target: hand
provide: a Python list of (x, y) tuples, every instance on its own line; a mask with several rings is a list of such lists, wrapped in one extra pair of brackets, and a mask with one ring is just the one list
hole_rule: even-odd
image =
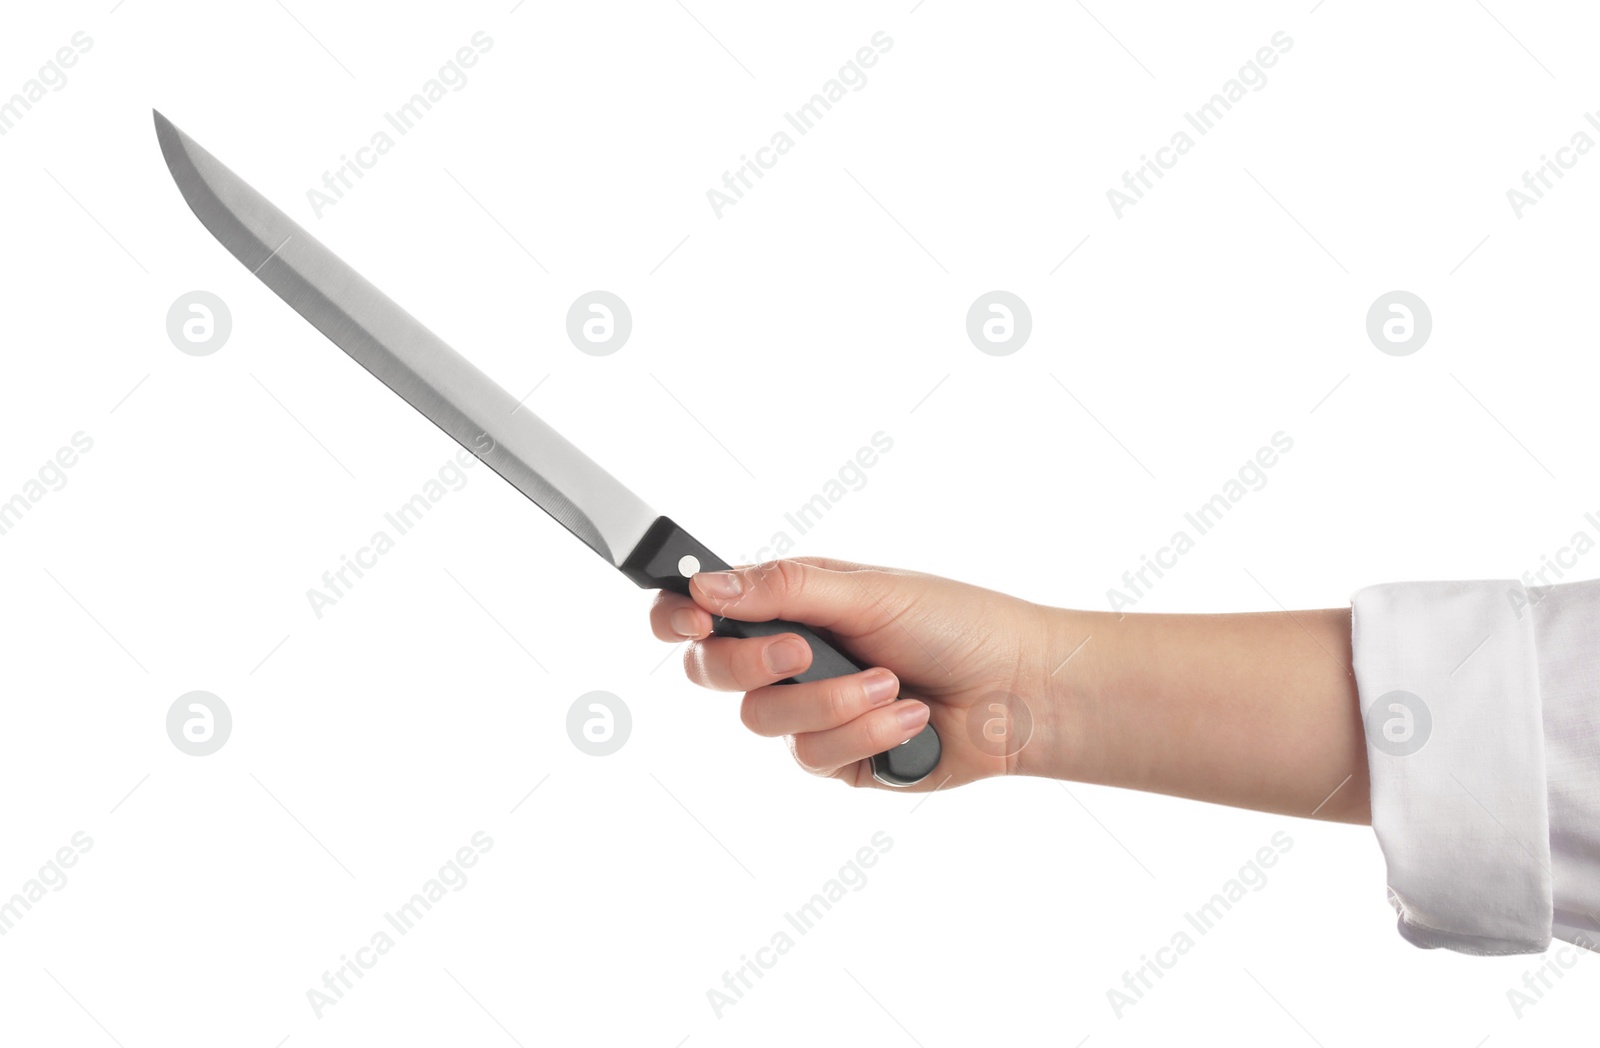
[[(857, 786), (882, 786), (871, 776), (870, 757), (914, 737), (931, 718), (943, 744), (941, 762), (931, 775), (909, 789), (926, 791), (1013, 772), (1049, 681), (1047, 609), (995, 592), (933, 576), (820, 558), (802, 558), (693, 576), (691, 598), (660, 592), (650, 610), (654, 635), (668, 641), (690, 640), (683, 662), (689, 679), (706, 688), (745, 692), (740, 712), (745, 725), (759, 736), (787, 736), (794, 759), (806, 770)], [(810, 648), (791, 632), (763, 638), (741, 639), (711, 636), (713, 615), (748, 621), (787, 619), (813, 627), (869, 669), (846, 677), (789, 685), (774, 683), (803, 671), (811, 662)]]
[[(931, 717), (944, 751), (937, 769), (910, 790), (929, 791), (1002, 774), (1036, 775), (1136, 789), (1261, 810), (1355, 822), (1369, 819), (1368, 777), (1360, 707), (1352, 667), (1349, 609), (1214, 615), (1124, 614), (1053, 609), (939, 577), (817, 558), (804, 558), (693, 576), (690, 598), (662, 592), (651, 609), (652, 630), (664, 641), (690, 640), (684, 663), (689, 679), (712, 689), (745, 691), (741, 718), (758, 735), (788, 737), (794, 758), (807, 770), (857, 786), (881, 786), (871, 777), (870, 758), (916, 735)], [(810, 650), (792, 634), (746, 639), (711, 636), (713, 614), (751, 622), (780, 618), (808, 624), (870, 669), (843, 678), (777, 686), (810, 664)]]

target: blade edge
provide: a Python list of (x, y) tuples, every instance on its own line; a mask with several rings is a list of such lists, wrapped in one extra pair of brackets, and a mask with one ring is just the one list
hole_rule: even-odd
[[(436, 336), (158, 112), (154, 119), (164, 159), (186, 203), (213, 237), (274, 292), (357, 363), (611, 563), (620, 567), (657, 514), (531, 411), (515, 419), (520, 407), (510, 394)], [(611, 518), (604, 528), (564, 490), (560, 480), (597, 488), (590, 496), (607, 503)], [(261, 212), (286, 234), (274, 246), (245, 220), (249, 211)], [(215, 172), (225, 175), (236, 198), (232, 207), (219, 188)], [(305, 269), (338, 279), (336, 288), (325, 290)], [(555, 467), (565, 478), (548, 479), (531, 458), (541, 458), (546, 471)]]

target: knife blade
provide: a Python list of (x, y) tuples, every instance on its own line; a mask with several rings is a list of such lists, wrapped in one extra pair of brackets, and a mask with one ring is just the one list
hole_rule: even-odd
[[(659, 514), (537, 416), (417, 321), (161, 114), (153, 110), (156, 133), (165, 162), (185, 201), (211, 234), (269, 288), (361, 366), (472, 453), (640, 587), (688, 593), (688, 579), (697, 571), (723, 570), (730, 566), (668, 517)], [(780, 683), (797, 683), (843, 676), (865, 668), (802, 624), (780, 620), (750, 623), (714, 615), (715, 634), (748, 638), (794, 632), (810, 646), (814, 657), (809, 669)], [(909, 786), (926, 778), (938, 764), (942, 746), (931, 722), (915, 738), (871, 759), (873, 778), (889, 786)]]

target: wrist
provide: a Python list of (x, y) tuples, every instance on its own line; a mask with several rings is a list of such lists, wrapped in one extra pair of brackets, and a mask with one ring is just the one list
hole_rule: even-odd
[(1109, 758), (1107, 725), (1103, 724), (1105, 709), (1098, 684), (1107, 661), (1110, 637), (1095, 631), (1105, 616), (1095, 613), (1039, 606), (1037, 610), (1039, 621), (1039, 645), (1034, 660), (1038, 677), (1023, 697), (1031, 717), (1031, 736), (1012, 762), (1011, 774), (1084, 781), (1098, 781)]

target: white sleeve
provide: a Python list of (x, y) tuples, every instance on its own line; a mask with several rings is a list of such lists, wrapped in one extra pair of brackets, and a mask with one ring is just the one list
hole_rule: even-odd
[(1553, 935), (1590, 949), (1600, 949), (1600, 581), (1528, 588), (1518, 581), (1389, 583), (1360, 590), (1352, 599), (1354, 669), (1363, 713), (1369, 763), (1373, 826), (1386, 861), (1391, 902), (1399, 913), (1399, 932), (1414, 944), (1477, 954), (1531, 953), (1547, 949)]
[(1553, 935), (1589, 949), (1600, 950), (1600, 582), (1585, 582), (1529, 589), (1538, 645), (1545, 742), (1553, 887)]

